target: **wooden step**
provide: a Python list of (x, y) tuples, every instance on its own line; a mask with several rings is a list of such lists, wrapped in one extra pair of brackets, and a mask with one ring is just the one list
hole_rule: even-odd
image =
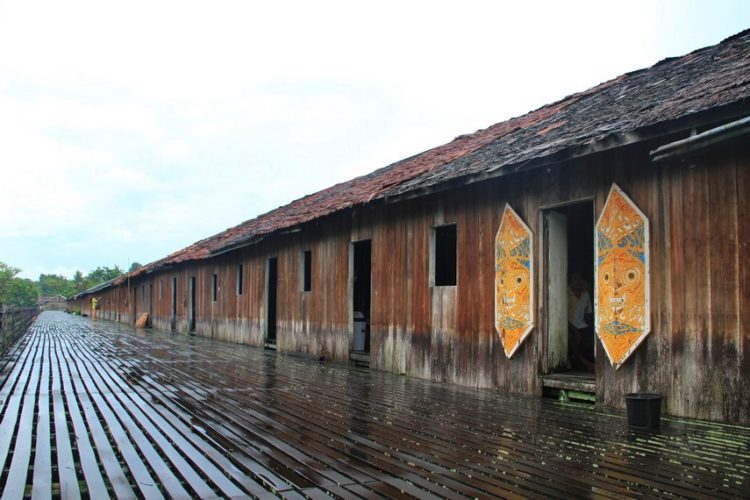
[(543, 382), (543, 387), (549, 388), (585, 392), (596, 393), (596, 387), (595, 374), (588, 372), (563, 372), (559, 373), (550, 374), (542, 376)]

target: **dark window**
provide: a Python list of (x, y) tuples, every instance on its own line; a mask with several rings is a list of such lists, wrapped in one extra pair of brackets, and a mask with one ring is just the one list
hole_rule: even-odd
[(456, 286), (457, 238), (456, 224), (434, 227), (434, 241), (435, 245), (434, 254), (434, 282), (435, 286)]
[(312, 251), (308, 250), (303, 252), (303, 291), (310, 291), (311, 289), (312, 272), (311, 267), (311, 252)]
[(217, 299), (217, 274), (213, 274), (212, 277), (212, 301), (216, 301)]
[(237, 276), (236, 280), (237, 286), (237, 295), (242, 295), (243, 293), (243, 266), (241, 263), (237, 268)]

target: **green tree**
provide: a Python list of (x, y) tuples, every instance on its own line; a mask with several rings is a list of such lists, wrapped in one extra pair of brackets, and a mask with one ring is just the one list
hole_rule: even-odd
[(144, 266), (137, 261), (132, 263), (128, 271), (128, 272), (132, 272)]
[(6, 297), (9, 292), (12, 285), (13, 280), (16, 279), (17, 274), (20, 273), (20, 269), (12, 267), (0, 261), (0, 304), (5, 303)]
[(81, 292), (87, 288), (85, 278), (83, 274), (79, 269), (74, 274), (72, 281), (73, 283), (73, 293), (76, 294)]
[(36, 282), (30, 280), (17, 277), (21, 270), (0, 262), (0, 305), (20, 307), (32, 306), (36, 305), (38, 298), (38, 288)]
[(49, 296), (62, 295), (68, 298), (74, 291), (75, 286), (72, 280), (60, 275), (52, 274), (40, 274), (38, 282), (39, 286), (39, 292), (41, 296)]
[(85, 277), (86, 288), (88, 288), (113, 279), (123, 274), (123, 270), (116, 265), (112, 268), (106, 267), (98, 267), (93, 271), (92, 271)]
[(37, 305), (39, 295), (36, 282), (29, 279), (21, 278), (15, 278), (12, 282), (9, 291), (6, 304), (17, 307), (32, 307)]

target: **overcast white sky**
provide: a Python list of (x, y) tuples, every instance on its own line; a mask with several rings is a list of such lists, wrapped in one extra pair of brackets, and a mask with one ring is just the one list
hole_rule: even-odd
[(391, 2), (129, 1), (125, 2), (0, 0), (0, 261), (23, 269), (23, 276), (36, 279), (41, 272), (71, 275), (78, 268), (85, 273), (97, 267), (149, 262), (207, 236), (304, 195), (383, 166), (617, 76), (722, 40), (750, 26), (750, 1), (507, 2)]

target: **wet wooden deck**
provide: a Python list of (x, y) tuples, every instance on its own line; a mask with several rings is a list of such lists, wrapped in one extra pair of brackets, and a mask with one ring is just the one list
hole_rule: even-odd
[(628, 432), (622, 413), (434, 383), (388, 374), (332, 365), (199, 338), (162, 334), (50, 312), (44, 313), (2, 363), (0, 374), (0, 484), (4, 485), (3, 498), (161, 497), (406, 497), (618, 497), (629, 496), (730, 497), (750, 494), (750, 429), (666, 418), (659, 434)]

